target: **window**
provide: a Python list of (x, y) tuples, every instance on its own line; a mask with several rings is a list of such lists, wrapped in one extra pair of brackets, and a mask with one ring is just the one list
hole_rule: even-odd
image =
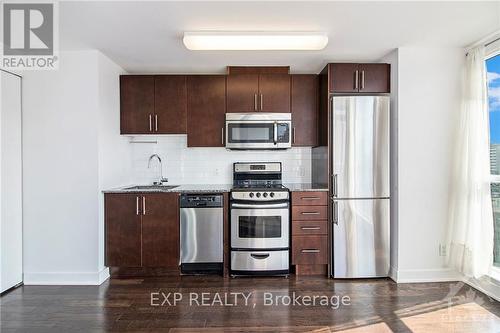
[(489, 119), (490, 121), (490, 167), (492, 178), (491, 189), (494, 223), (494, 266), (500, 267), (500, 55), (496, 55), (486, 60), (488, 88)]

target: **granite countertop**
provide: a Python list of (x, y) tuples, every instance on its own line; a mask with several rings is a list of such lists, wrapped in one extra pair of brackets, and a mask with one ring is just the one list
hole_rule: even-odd
[[(219, 193), (230, 192), (233, 184), (183, 184), (185, 185), (180, 185), (173, 188), (165, 188), (170, 185), (164, 185), (165, 187), (157, 186), (153, 186), (149, 188), (133, 188), (139, 185), (129, 185), (107, 190), (101, 191), (104, 193), (136, 193), (140, 192), (149, 193), (162, 193), (166, 192), (181, 193)], [(171, 186), (175, 186), (173, 183)]]
[(328, 191), (328, 185), (324, 184), (304, 183), (292, 183), (290, 184), (285, 184), (286, 187), (290, 189), (290, 191), (294, 192), (295, 191)]
[[(221, 193), (230, 192), (232, 188), (232, 184), (183, 184), (185, 185), (180, 185), (173, 188), (168, 188), (169, 184), (163, 187), (159, 186), (136, 188), (136, 186), (145, 186), (143, 185), (129, 185), (102, 191), (104, 193), (136, 193), (140, 192), (149, 193), (162, 193), (166, 192), (181, 193)], [(288, 184), (283, 184), (292, 191), (328, 191), (328, 186), (324, 184), (304, 183), (292, 183)]]

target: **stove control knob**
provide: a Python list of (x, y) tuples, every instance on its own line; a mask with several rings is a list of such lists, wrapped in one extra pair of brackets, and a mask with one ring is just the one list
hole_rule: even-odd
[(254, 193), (252, 192), (250, 192), (249, 195), (250, 198), (253, 198), (254, 197)]
[(265, 192), (264, 194), (263, 192), (263, 196), (265, 199), (268, 195), (269, 194)]
[(261, 194), (262, 193), (257, 192), (259, 193), (256, 194), (257, 198), (260, 198)]
[(270, 195), (271, 198), (275, 196), (275, 193), (273, 192), (271, 192)]

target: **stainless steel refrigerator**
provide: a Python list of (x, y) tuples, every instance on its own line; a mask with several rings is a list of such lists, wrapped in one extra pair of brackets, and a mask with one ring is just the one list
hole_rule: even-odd
[(390, 259), (390, 144), (389, 140), (390, 126), (390, 101), (388, 96), (333, 96), (331, 101), (330, 128), (330, 160), (332, 224), (332, 253), (331, 273), (334, 278), (353, 278), (384, 277), (389, 275)]

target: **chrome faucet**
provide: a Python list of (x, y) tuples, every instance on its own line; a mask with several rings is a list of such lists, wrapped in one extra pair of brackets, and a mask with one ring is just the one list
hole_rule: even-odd
[(162, 184), (168, 182), (168, 178), (164, 178), (162, 172), (162, 161), (160, 157), (156, 154), (154, 154), (149, 157), (148, 166), (148, 168), (150, 168), (152, 160), (155, 158), (158, 160), (159, 164), (160, 171), (159, 174), (159, 180), (154, 182), (153, 181), (153, 185), (164, 185)]

